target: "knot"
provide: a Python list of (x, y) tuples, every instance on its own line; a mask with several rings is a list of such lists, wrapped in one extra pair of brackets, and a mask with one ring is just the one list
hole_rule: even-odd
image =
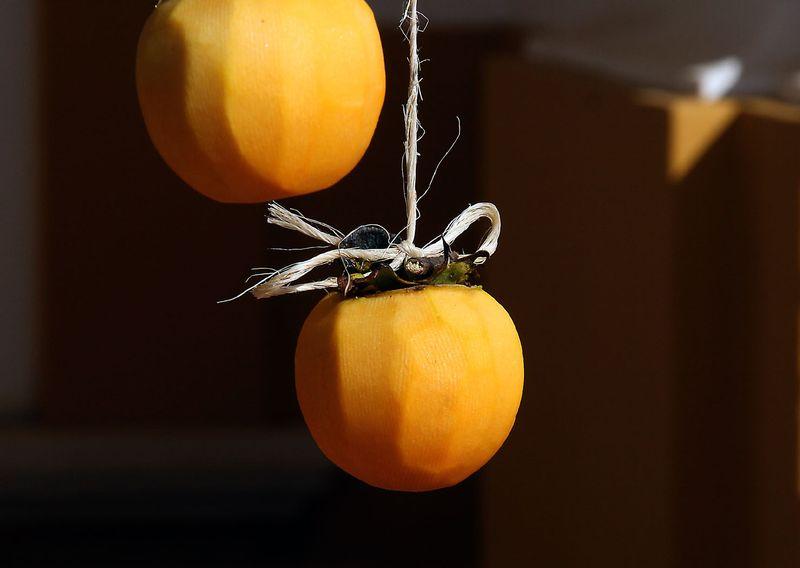
[[(268, 269), (250, 276), (260, 279), (235, 297), (224, 301), (230, 301), (252, 292), (257, 298), (266, 298), (315, 290), (327, 290), (338, 288), (338, 278), (332, 277), (310, 282), (298, 282), (314, 269), (337, 262), (358, 261), (369, 263), (388, 263), (393, 270), (403, 268), (411, 275), (422, 275), (429, 269), (430, 260), (448, 253), (444, 250), (479, 219), (488, 219), (490, 228), (483, 238), (477, 253), (485, 260), (496, 252), (501, 229), (500, 214), (492, 203), (478, 203), (470, 206), (450, 222), (442, 234), (422, 247), (417, 247), (408, 239), (387, 247), (384, 240), (378, 237), (388, 238), (389, 233), (385, 228), (374, 225), (366, 225), (347, 235), (325, 223), (308, 218), (297, 212), (288, 210), (276, 203), (270, 203), (268, 222), (303, 234), (323, 243), (320, 247), (330, 249), (305, 260), (299, 261), (279, 269)], [(357, 231), (367, 232), (362, 237), (371, 236), (377, 239), (365, 239), (373, 248), (362, 248), (364, 244), (354, 238)], [(474, 255), (453, 253), (456, 259)]]
[(405, 240), (395, 246), (400, 252), (404, 254), (406, 258), (421, 258), (427, 256), (426, 251), (416, 246), (412, 243), (406, 240)]

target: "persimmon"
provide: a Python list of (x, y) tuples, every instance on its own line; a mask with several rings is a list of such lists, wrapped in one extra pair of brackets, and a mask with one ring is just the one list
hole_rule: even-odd
[(148, 131), (158, 151), (173, 170), (198, 192), (222, 202), (260, 202), (312, 192), (331, 186), (350, 172), (361, 159), (373, 136), (385, 96), (385, 74), (382, 45), (373, 13), (363, 0), (162, 0), (146, 23), (138, 45), (136, 76), (140, 104)]
[(302, 329), (296, 351), (296, 389), (301, 410), (314, 439), (324, 454), (345, 471), (373, 486), (392, 490), (423, 491), (455, 485), (483, 466), (503, 444), (513, 426), (521, 398), (523, 383), (523, 358), (519, 338), (511, 318), (499, 303), (479, 287), (452, 285), (402, 289), (349, 299), (330, 293), (311, 312)]

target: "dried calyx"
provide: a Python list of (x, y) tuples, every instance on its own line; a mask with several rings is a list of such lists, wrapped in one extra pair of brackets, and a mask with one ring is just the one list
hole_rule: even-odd
[[(394, 268), (390, 262), (372, 262), (360, 260), (343, 260), (344, 271), (338, 279), (338, 292), (346, 297), (359, 297), (387, 291), (433, 285), (454, 285), (477, 286), (480, 281), (478, 266), (490, 256), (488, 252), (482, 251), (469, 255), (455, 253), (442, 237), (442, 254), (434, 257), (407, 257), (400, 267)], [(361, 226), (352, 233), (341, 243), (349, 249), (363, 249), (388, 248), (392, 238), (383, 227), (373, 225)]]

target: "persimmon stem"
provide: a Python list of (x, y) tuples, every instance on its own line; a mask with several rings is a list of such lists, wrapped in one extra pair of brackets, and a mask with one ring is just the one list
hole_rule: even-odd
[(416, 225), (418, 216), (416, 183), (417, 179), (418, 141), (419, 122), (418, 111), (418, 104), (420, 93), (418, 40), (419, 26), (419, 21), (417, 9), (417, 0), (408, 0), (404, 19), (409, 22), (409, 31), (408, 38), (410, 46), (409, 66), (410, 70), (410, 78), (407, 103), (405, 107), (405, 151), (406, 205), (407, 213), (406, 242), (409, 249), (413, 251), (416, 232)]

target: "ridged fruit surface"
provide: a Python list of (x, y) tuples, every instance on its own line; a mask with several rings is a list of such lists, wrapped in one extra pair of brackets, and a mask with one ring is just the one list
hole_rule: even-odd
[(190, 186), (209, 197), (223, 202), (259, 202), (312, 192), (329, 187), (349, 173), (361, 159), (372, 138), (384, 100), (385, 74), (382, 47), (373, 12), (363, 0), (165, 0), (156, 8), (146, 24), (139, 40), (136, 71), (139, 100), (148, 131), (161, 156)]
[(348, 299), (332, 294), (323, 299), (310, 314), (300, 334), (296, 354), (296, 389), (302, 412), (316, 443), (329, 459), (354, 476), (371, 485), (392, 490), (423, 491), (455, 485), (483, 466), (500, 448), (512, 428), (521, 399), (523, 384), (523, 361), (521, 345), (514, 324), (504, 308), (482, 289), (459, 286), (432, 286)]

